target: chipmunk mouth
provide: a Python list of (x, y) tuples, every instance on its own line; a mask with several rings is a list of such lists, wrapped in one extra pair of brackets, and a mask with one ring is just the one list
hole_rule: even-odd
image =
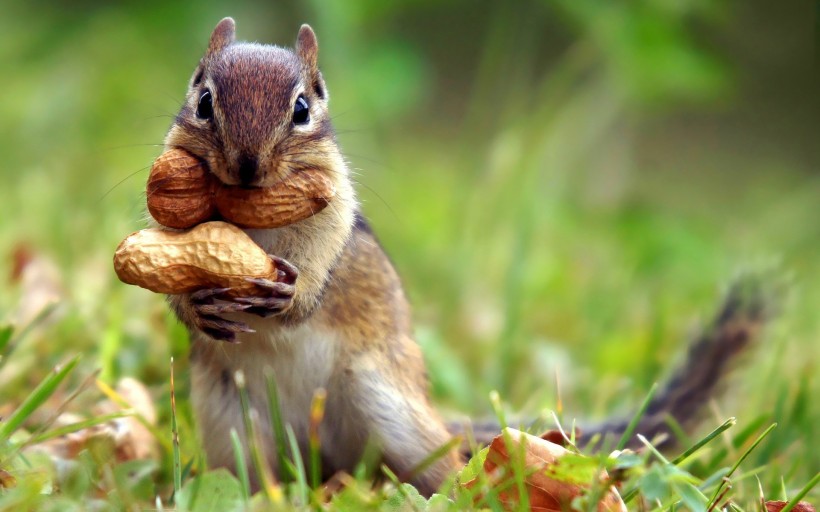
[(233, 181), (230, 185), (238, 186), (244, 188), (266, 188), (276, 186), (285, 182), (296, 174), (302, 169), (296, 169), (277, 161), (270, 161), (266, 159), (260, 159), (255, 156), (246, 154), (241, 156), (237, 161), (230, 175)]
[(258, 161), (254, 156), (244, 155), (239, 159), (238, 170), (239, 184), (244, 187), (252, 186), (253, 182), (257, 180), (259, 168)]
[(261, 158), (251, 153), (244, 153), (234, 160), (221, 154), (195, 155), (205, 163), (208, 170), (218, 181), (225, 185), (249, 189), (267, 188), (285, 184), (296, 176), (305, 172), (314, 173), (321, 168), (305, 165), (292, 165), (286, 161), (281, 161), (277, 159)]
[[(286, 185), (298, 174), (307, 171), (305, 170), (291, 170), (284, 173), (277, 173), (269, 175), (261, 179), (256, 179), (249, 183), (241, 179), (240, 178), (239, 183), (223, 183), (226, 185), (244, 189), (263, 189)], [(311, 172), (309, 169), (307, 172)]]

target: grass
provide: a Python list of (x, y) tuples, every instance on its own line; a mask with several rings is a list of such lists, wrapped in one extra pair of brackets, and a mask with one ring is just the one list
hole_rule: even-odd
[[(725, 422), (717, 430), (683, 448), (681, 455), (668, 459), (651, 449), (622, 470), (624, 496), (631, 508), (635, 503), (656, 504), (660, 510), (687, 508), (700, 511), (730, 501), (742, 510), (757, 510), (757, 481), (762, 484), (768, 497), (785, 489), (787, 497), (812, 496), (812, 482), (816, 482), (816, 454), (811, 447), (811, 433), (818, 414), (811, 401), (813, 381), (805, 368), (786, 378), (794, 363), (785, 357), (761, 357), (760, 350), (738, 377), (752, 389), (760, 389), (760, 380), (765, 380), (769, 392), (750, 393), (742, 403), (730, 399), (726, 410), (739, 418), (737, 422), (717, 416), (703, 424)], [(295, 477), (281, 489), (269, 482), (264, 493), (251, 497), (247, 492), (248, 475), (240, 474), (238, 479), (222, 471), (182, 475), (181, 465), (200, 467), (202, 456), (193, 428), (193, 422), (184, 392), (177, 395), (178, 408), (167, 410), (156, 432), (170, 439), (179, 432), (180, 443), (162, 457), (168, 468), (142, 475), (150, 484), (104, 479), (71, 497), (53, 490), (67, 486), (58, 474), (51, 473), (44, 461), (28, 461), (15, 448), (29, 442), (28, 434), (19, 430), (22, 425), (31, 425), (41, 440), (67, 431), (32, 418), (37, 410), (61, 409), (56, 394), (58, 383), (68, 390), (77, 385), (95, 364), (79, 365), (77, 357), (43, 380), (26, 400), (11, 399), (21, 404), (2, 424), (4, 445), (3, 468), (16, 477), (17, 485), (0, 493), (0, 508), (25, 507), (46, 509), (59, 503), (81, 507), (95, 501), (91, 492), (100, 484), (115, 497), (97, 502), (105, 507), (123, 503), (136, 508), (156, 505), (158, 495), (168, 508), (174, 504), (194, 510), (217, 510), (213, 506), (242, 509), (273, 498), (281, 506), (322, 506), (341, 509), (371, 509), (387, 504), (423, 509), (429, 505), (408, 485), (389, 485), (373, 489), (368, 478), (346, 481), (347, 487), (328, 502), (316, 484), (315, 473), (310, 473), (300, 458), (290, 463)], [(47, 315), (36, 316), (31, 325), (3, 330), (4, 362), (12, 366), (18, 356), (49, 343), (52, 348), (63, 342), (67, 354), (75, 353), (64, 330), (74, 312), (53, 325), (46, 325)], [(479, 394), (481, 389), (472, 389), (471, 376), (477, 369), (464, 367), (459, 370), (469, 382), (449, 381), (439, 368), (431, 374), (439, 396), (446, 398), (450, 386), (469, 386), (452, 394), (456, 397)], [(477, 497), (473, 493), (453, 484), (432, 502), (457, 511), (471, 505)], [(165, 320), (164, 305), (158, 300), (148, 303), (140, 314), (161, 319), (159, 331), (171, 348), (173, 336), (180, 336), (176, 325)], [(767, 335), (768, 343), (777, 343), (778, 336), (796, 340), (794, 319), (801, 306), (792, 304), (785, 316)], [(104, 457), (85, 461), (90, 475), (100, 475), (118, 468)], [(584, 394), (564, 384), (561, 401), (583, 411)], [(606, 367), (594, 372), (587, 385), (605, 387), (610, 382)], [(503, 404), (495, 392), (487, 403), (501, 419), (511, 405)], [(171, 381), (164, 382), (160, 370), (153, 387), (160, 396), (172, 392)], [(463, 365), (454, 354), (458, 346), (450, 348), (445, 361), (431, 361), (433, 369), (438, 364)], [(258, 463), (258, 450), (252, 449), (250, 456), (261, 480), (272, 482)], [(133, 336), (124, 330), (112, 338), (122, 340), (114, 353), (127, 352), (126, 341)], [(623, 463), (622, 457), (601, 459), (600, 464), (612, 471)], [(91, 417), (85, 422), (76, 424), (78, 428), (111, 418)], [(248, 436), (254, 438), (250, 411), (246, 408)], [(497, 495), (488, 494), (481, 503), (492, 508)], [(125, 288), (116, 293), (139, 296), (142, 292)], [(795, 350), (781, 343), (773, 345), (780, 351)], [(20, 381), (15, 389), (24, 396), (26, 385)], [(436, 326), (428, 326), (435, 334), (431, 338), (443, 336)], [(158, 402), (161, 411), (172, 402), (165, 400)], [(592, 322), (609, 321), (593, 315)], [(42, 494), (45, 481), (52, 490)], [(146, 375), (150, 375), (148, 360), (144, 362)], [(79, 399), (92, 400), (87, 391)], [(574, 316), (581, 322), (584, 316), (578, 311)], [(587, 403), (591, 410), (597, 405), (594, 400)], [(515, 389), (510, 387), (509, 395), (515, 397)], [(781, 425), (772, 431), (775, 419)], [(492, 348), (483, 351), (490, 358)], [(115, 359), (114, 372), (121, 365)], [(564, 297), (575, 291), (563, 290)], [(709, 306), (694, 307), (702, 312)], [(291, 438), (284, 430), (278, 435)], [(472, 406), (480, 410), (480, 401)], [(120, 501), (126, 495), (132, 501)], [(640, 401), (629, 399), (634, 406)]]
[[(425, 60), (412, 57), (387, 92), (373, 87), (407, 48), (395, 44), (387, 57), (364, 53), (372, 42), (357, 38), (354, 13), (317, 22), (324, 63), (340, 140), (354, 167), (363, 207), (405, 281), (415, 312), (418, 339), (427, 357), (434, 399), (445, 414), (508, 418), (539, 415), (552, 425), (552, 410), (567, 425), (633, 411), (676, 362), (696, 318), (709, 318), (722, 286), (737, 272), (775, 262), (792, 278), (794, 292), (782, 314), (730, 380), (727, 394), (706, 405), (702, 426), (676, 454), (640, 453), (593, 459), (619, 477), (630, 508), (704, 510), (716, 502), (759, 511), (760, 488), (767, 499), (804, 498), (817, 503), (820, 456), (815, 439), (820, 416), (817, 373), (820, 234), (815, 216), (820, 183), (809, 162), (719, 150), (719, 139), (699, 161), (678, 146), (685, 137), (702, 141), (694, 129), (679, 139), (659, 141), (665, 158), (651, 161), (640, 147), (655, 126), (676, 123), (677, 99), (666, 98), (667, 111), (656, 114), (637, 107), (620, 80), (628, 70), (610, 62), (594, 41), (579, 35), (546, 73), (536, 72), (535, 59), (509, 62), (512, 26), (494, 26), (480, 47), (474, 87), (462, 82), (464, 120), (447, 120), (424, 93)], [(43, 281), (25, 278), (0, 288), (0, 293), (0, 431), (0, 510), (263, 509), (268, 499), (286, 508), (461, 510), (472, 505), (477, 495), (456, 484), (477, 475), (481, 454), (430, 503), (388, 475), (385, 485), (371, 486), (378, 463), (359, 468), (330, 500), (317, 489), (309, 460), (287, 460), (290, 477), (250, 497), (249, 480), (269, 481), (269, 475), (207, 471), (189, 400), (187, 336), (159, 296), (118, 283), (109, 266), (113, 248), (128, 233), (142, 227), (146, 167), (160, 150), (159, 143), (173, 113), (217, 7), (190, 18), (181, 6), (159, 18), (114, 8), (92, 12), (83, 31), (50, 34), (56, 18), (28, 12), (26, 38), (0, 19), (6, 38), (21, 37), (26, 50), (11, 57), (16, 70), (0, 103), (0, 115), (21, 129), (0, 141), (6, 160), (0, 197), (0, 248), (24, 247), (56, 268), (58, 305), (41, 313), (24, 313)], [(121, 376), (136, 376), (152, 390), (159, 418), (153, 431), (161, 451), (157, 461), (116, 462), (110, 447), (100, 442), (59, 465), (26, 447), (113, 417), (87, 412)], [(293, 436), (283, 424), (277, 431), (281, 459), (290, 459)], [(189, 33), (172, 32), (162, 19), (193, 19)], [(83, 416), (67, 426), (53, 423), (54, 412), (64, 410)], [(497, 76), (515, 77), (509, 93), (499, 98)], [(175, 360), (174, 409), (168, 361)], [(402, 107), (407, 87), (414, 87), (412, 107)], [(3, 259), (0, 274), (11, 274), (13, 262)], [(236, 453), (236, 458), (253, 461), (259, 453)], [(98, 370), (101, 386), (85, 385)], [(481, 504), (497, 507), (491, 492)], [(60, 82), (59, 90), (38, 85)]]

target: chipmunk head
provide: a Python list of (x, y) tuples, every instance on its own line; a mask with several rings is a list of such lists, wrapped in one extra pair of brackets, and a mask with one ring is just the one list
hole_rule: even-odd
[(294, 50), (268, 45), (235, 42), (235, 22), (230, 18), (224, 18), (214, 29), (206, 52), (192, 76), (187, 97), (166, 139), (166, 145), (183, 148), (206, 161), (212, 173), (225, 184), (266, 187), (287, 178), (289, 174), (310, 168), (337, 172), (341, 161), (328, 115), (325, 83), (318, 68), (318, 43), (313, 30), (307, 25), (301, 26)]

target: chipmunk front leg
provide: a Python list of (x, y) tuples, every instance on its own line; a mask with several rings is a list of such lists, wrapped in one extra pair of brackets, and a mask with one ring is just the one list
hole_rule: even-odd
[(291, 307), (296, 288), (295, 283), (299, 273), (295, 266), (281, 258), (269, 254), (279, 272), (279, 278), (275, 281), (257, 278), (247, 278), (265, 292), (263, 296), (234, 297), (230, 295), (230, 288), (216, 288), (199, 290), (190, 294), (170, 297), (170, 302), (176, 310), (179, 317), (188, 327), (202, 332), (211, 338), (220, 341), (235, 342), (238, 334), (255, 332), (247, 323), (233, 319), (228, 319), (223, 316), (235, 313), (247, 313), (262, 317), (267, 317), (285, 312)]

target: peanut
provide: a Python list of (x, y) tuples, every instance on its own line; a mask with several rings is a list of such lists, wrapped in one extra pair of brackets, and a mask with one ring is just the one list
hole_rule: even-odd
[(183, 149), (173, 148), (160, 155), (154, 163), (147, 185), (147, 196), (148, 210), (157, 222), (168, 227), (184, 229), (220, 216), (226, 220), (245, 228), (276, 228), (302, 220), (324, 209), (335, 194), (334, 184), (324, 173), (310, 169), (291, 174), (275, 185), (265, 188), (249, 188), (226, 185), (220, 182), (209, 172), (201, 161)]
[(245, 278), (264, 278), (275, 281), (278, 276), (278, 270), (269, 256), (238, 227), (224, 222), (214, 221), (201, 224), (187, 231), (179, 232), (153, 228), (141, 230), (130, 235), (119, 245), (114, 256), (114, 266), (119, 279), (125, 283), (139, 286), (158, 293), (181, 294), (207, 288), (231, 288), (227, 295), (236, 296), (260, 295), (263, 291)]
[(213, 218), (216, 213), (213, 198), (216, 182), (202, 163), (185, 151), (173, 148), (159, 156), (153, 165), (146, 187), (147, 204), (150, 214), (162, 225), (173, 228), (185, 229)]
[(335, 193), (332, 183), (320, 172), (303, 171), (294, 174), (275, 186), (267, 188), (246, 188), (223, 185), (217, 188), (215, 199), (216, 210), (226, 219), (244, 228), (273, 228), (285, 226), (309, 217), (325, 208), (329, 200)]

